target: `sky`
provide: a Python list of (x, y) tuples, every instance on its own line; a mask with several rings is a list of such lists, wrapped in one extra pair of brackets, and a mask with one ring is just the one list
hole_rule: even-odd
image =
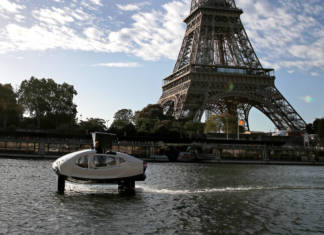
[[(135, 110), (140, 110), (148, 104), (156, 103), (162, 93), (162, 80), (172, 73), (186, 28), (183, 19), (189, 15), (190, 0), (122, 0), (118, 1), (108, 0), (0, 0), (0, 83), (10, 83), (17, 89), (22, 81), (34, 76), (38, 78), (52, 78), (58, 83), (66, 82), (74, 86), (78, 93), (74, 100), (78, 107), (78, 117), (80, 121), (89, 118), (101, 118), (112, 124), (114, 113), (124, 108)], [(236, 0), (237, 6), (243, 10), (242, 21), (254, 48), (263, 66), (267, 68), (275, 68), (276, 86), (279, 90), (308, 124), (324, 116), (324, 0)], [(274, 125), (260, 112), (253, 109), (250, 115), (250, 128), (255, 131), (274, 131)]]

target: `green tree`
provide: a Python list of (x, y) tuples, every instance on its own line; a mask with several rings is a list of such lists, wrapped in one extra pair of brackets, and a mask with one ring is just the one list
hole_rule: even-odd
[(195, 122), (191, 120), (189, 120), (184, 123), (183, 127), (185, 134), (189, 137), (194, 137), (202, 135), (204, 132), (205, 124), (200, 122)]
[(232, 133), (232, 134), (237, 132), (237, 120), (236, 116), (228, 113), (224, 113), (222, 114), (212, 115), (206, 123), (205, 126), (204, 132), (207, 133), (213, 132), (216, 133), (222, 132), (225, 133)]
[(99, 132), (103, 132), (107, 130), (106, 123), (107, 122), (103, 119), (97, 118), (89, 118), (85, 121), (80, 121), (79, 126), (81, 129), (83, 131), (87, 133), (98, 131)]
[(321, 139), (323, 139), (324, 137), (324, 119), (322, 119), (321, 123), (320, 121), (319, 129), (318, 133)]
[(156, 120), (155, 122), (154, 120), (154, 125), (151, 130), (152, 130), (151, 133), (154, 134), (155, 134), (161, 137), (172, 137), (176, 131), (174, 130), (176, 129), (173, 122), (170, 120)]
[(17, 102), (17, 95), (10, 84), (3, 84), (5, 85), (0, 84), (0, 121), (1, 125), (3, 128), (7, 128), (8, 124), (11, 125), (17, 125), (21, 116), (22, 116), (22, 108)]
[(110, 126), (109, 131), (110, 132), (118, 135), (119, 136), (134, 136), (138, 133), (137, 132), (134, 125), (131, 123), (125, 124), (125, 122), (123, 121), (114, 121), (112, 125)]
[(156, 104), (149, 104), (142, 110), (136, 113), (135, 124), (137, 131), (143, 133), (155, 133), (158, 129), (162, 129), (161, 128), (162, 123), (159, 123), (163, 120), (167, 120), (168, 119), (163, 113), (163, 109), (160, 105)]
[(218, 133), (222, 130), (223, 126), (223, 123), (219, 121), (219, 118), (215, 115), (212, 116), (206, 121), (204, 131), (206, 133)]
[(135, 118), (136, 128), (139, 133), (147, 133), (159, 137), (175, 138), (184, 137), (195, 137), (200, 136), (203, 132), (204, 128), (204, 124), (199, 122), (194, 122), (189, 118), (185, 118), (177, 120), (172, 117), (164, 113), (163, 108), (158, 104), (151, 104), (146, 106), (143, 110), (134, 113)]
[(30, 117), (33, 117), (36, 121), (36, 126), (40, 128), (42, 122), (45, 123), (44, 128), (57, 128), (63, 125), (71, 126), (75, 124), (77, 111), (76, 106), (73, 102), (74, 97), (77, 93), (73, 86), (66, 83), (61, 84), (57, 84), (54, 80), (50, 79), (38, 79), (32, 76), (29, 80), (25, 80), (21, 83), (20, 88), (18, 92), (19, 99), (19, 103), (24, 107)]
[(118, 111), (117, 111), (114, 116), (114, 120), (110, 128), (112, 130), (114, 130), (114, 132), (123, 132), (123, 129), (132, 130), (135, 128), (133, 124), (134, 120), (134, 115), (131, 109), (122, 109)]
[(316, 134), (322, 139), (324, 138), (324, 118), (320, 119), (316, 119), (313, 124), (313, 128)]
[(138, 118), (136, 121), (136, 130), (141, 133), (153, 133), (153, 131), (157, 121), (160, 121), (158, 120), (153, 120), (146, 118)]
[(132, 110), (130, 109), (122, 109), (118, 111), (117, 111), (114, 116), (114, 120), (117, 121), (125, 121), (129, 123), (133, 123), (134, 119), (134, 115)]
[(56, 84), (55, 90), (55, 95), (51, 101), (51, 109), (50, 113), (49, 118), (54, 118), (56, 128), (57, 128), (63, 125), (64, 126), (72, 126), (75, 124), (76, 120), (77, 111), (77, 107), (73, 102), (73, 98), (77, 95), (77, 91), (75, 90), (73, 86), (66, 83), (62, 83), (64, 84)]
[(314, 134), (315, 132), (314, 127), (313, 129), (313, 125), (314, 124), (310, 123), (306, 125), (306, 132), (309, 134)]
[(163, 108), (158, 104), (149, 104), (142, 110), (138, 113), (137, 118), (140, 119), (160, 120), (164, 120), (168, 117), (163, 114)]

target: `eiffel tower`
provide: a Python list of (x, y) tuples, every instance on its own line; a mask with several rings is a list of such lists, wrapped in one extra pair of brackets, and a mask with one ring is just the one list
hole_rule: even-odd
[(192, 0), (190, 14), (184, 21), (187, 25), (185, 36), (172, 74), (163, 80), (163, 92), (158, 103), (163, 107), (165, 112), (170, 114), (177, 118), (190, 117), (195, 121), (200, 121), (205, 111), (210, 114), (230, 113), (245, 121), (245, 128), (249, 131), (249, 114), (252, 107), (256, 108), (268, 117), (279, 130), (301, 131), (305, 129), (306, 123), (279, 91), (275, 86), (274, 69), (263, 68), (254, 50), (239, 16), (244, 12), (236, 7), (235, 0)]

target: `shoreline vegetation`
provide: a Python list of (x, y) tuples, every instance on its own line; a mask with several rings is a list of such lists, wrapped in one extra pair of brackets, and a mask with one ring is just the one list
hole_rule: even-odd
[[(206, 164), (229, 165), (264, 165), (281, 166), (279, 165), (286, 166), (324, 166), (324, 155), (320, 161), (287, 161), (281, 160), (283, 161), (260, 160), (221, 160), (203, 159), (196, 161), (174, 161), (171, 163), (197, 163)], [(11, 159), (18, 160), (49, 161), (53, 161), (59, 158), (61, 156), (51, 156), (41, 157), (37, 155), (31, 156), (25, 156), (19, 155), (15, 156), (11, 155), (0, 154), (0, 159)], [(161, 160), (149, 158), (140, 158), (144, 160), (149, 163), (168, 163), (171, 161), (165, 160)]]
[[(163, 155), (163, 151), (173, 156), (167, 156), (172, 160), (181, 152), (185, 152), (194, 145), (200, 146), (189, 151), (210, 154), (225, 160), (272, 160), (301, 161), (304, 155), (309, 160), (315, 160), (322, 154), (319, 146), (324, 146), (324, 118), (316, 120), (307, 126), (306, 130), (302, 133), (293, 133), (286, 130), (284, 134), (289, 136), (272, 136), (272, 133), (255, 133), (245, 130), (243, 126), (238, 126), (238, 120), (236, 114), (226, 113), (211, 116), (205, 123), (194, 122), (192, 117), (176, 119), (172, 116), (158, 104), (149, 104), (141, 110), (133, 112), (129, 109), (120, 109), (115, 113), (113, 123), (109, 126), (105, 119), (95, 117), (84, 120), (78, 118), (77, 106), (73, 101), (78, 92), (68, 83), (58, 84), (52, 79), (40, 79), (32, 77), (28, 80), (24, 80), (16, 91), (10, 84), (0, 84), (0, 153), (30, 154), (35, 153), (41, 156), (61, 154), (91, 147), (90, 133), (96, 131), (113, 133), (117, 135), (121, 143), (116, 147), (125, 152), (143, 157), (154, 155)], [(314, 137), (305, 145), (303, 136), (307, 133)], [(235, 141), (238, 135), (237, 130), (239, 130), (240, 142)], [(276, 156), (276, 151), (282, 152)]]
[[(142, 137), (121, 136), (113, 146), (113, 151), (123, 152), (146, 160), (155, 162), (176, 161), (203, 162), (217, 163), (238, 162), (268, 164), (282, 162), (294, 162), (297, 164), (304, 162), (307, 164), (324, 161), (324, 148), (312, 145), (305, 145), (303, 136), (274, 136), (255, 134), (241, 134), (239, 141), (236, 135), (216, 134), (209, 134), (199, 138), (182, 138)], [(74, 136), (42, 131), (37, 132), (21, 130), (9, 133), (0, 132), (0, 158), (46, 159), (55, 159), (68, 153), (84, 149), (92, 148), (92, 141), (90, 135), (84, 135)]]

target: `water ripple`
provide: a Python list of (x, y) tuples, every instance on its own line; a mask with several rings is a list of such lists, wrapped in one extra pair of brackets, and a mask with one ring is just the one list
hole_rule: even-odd
[(149, 164), (147, 171), (147, 181), (136, 184), (136, 196), (124, 197), (118, 194), (117, 185), (83, 185), (66, 183), (66, 195), (56, 195), (56, 176), (50, 169), (51, 161), (35, 161), (7, 160), (1, 159), (0, 164), (0, 203), (0, 234), (157, 234), (318, 234), (324, 232), (324, 198), (323, 194), (324, 186), (324, 179), (323, 168), (319, 167), (287, 166), (211, 165), (197, 164)]

